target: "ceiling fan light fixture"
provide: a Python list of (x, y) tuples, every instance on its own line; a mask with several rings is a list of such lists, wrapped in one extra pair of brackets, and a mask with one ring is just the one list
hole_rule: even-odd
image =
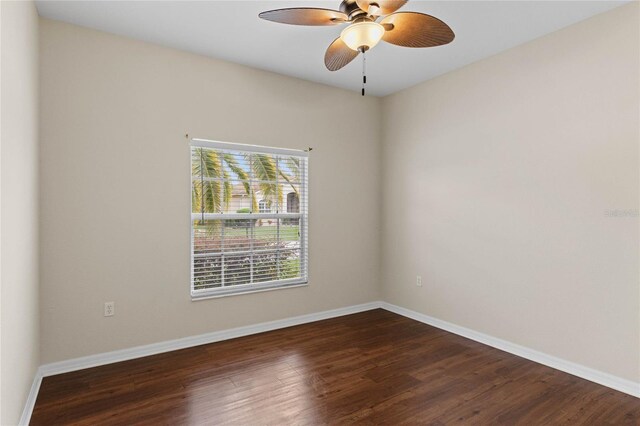
[(376, 22), (370, 21), (364, 21), (351, 24), (342, 31), (340, 37), (345, 44), (351, 49), (355, 51), (372, 49), (379, 42), (384, 34), (385, 30), (383, 26)]

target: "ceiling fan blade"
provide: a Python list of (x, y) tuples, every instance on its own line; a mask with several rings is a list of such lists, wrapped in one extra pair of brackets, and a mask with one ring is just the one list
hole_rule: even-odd
[(342, 23), (348, 21), (348, 16), (342, 12), (328, 9), (316, 8), (286, 8), (284, 9), (279, 9), (262, 12), (258, 16), (263, 19), (279, 23), (297, 25), (320, 26), (341, 24)]
[[(358, 7), (362, 10), (372, 15), (377, 16), (387, 15), (393, 13), (406, 4), (408, 0), (356, 0)], [(372, 5), (379, 10), (371, 9), (370, 8)]]
[(340, 37), (337, 37), (331, 44), (326, 51), (324, 60), (327, 68), (331, 71), (336, 71), (345, 66), (358, 56), (359, 52), (351, 49), (344, 43)]
[(386, 30), (382, 38), (385, 41), (392, 44), (407, 47), (432, 47), (450, 43), (455, 37), (453, 30), (444, 22), (430, 15), (414, 12), (399, 12), (386, 17), (380, 22)]

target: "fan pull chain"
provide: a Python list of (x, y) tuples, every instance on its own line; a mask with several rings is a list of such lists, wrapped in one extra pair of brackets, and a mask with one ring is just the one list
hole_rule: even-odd
[(362, 50), (362, 54), (363, 60), (362, 64), (363, 64), (362, 74), (363, 78), (362, 87), (362, 96), (365, 96), (366, 75), (366, 56), (365, 54), (366, 50)]

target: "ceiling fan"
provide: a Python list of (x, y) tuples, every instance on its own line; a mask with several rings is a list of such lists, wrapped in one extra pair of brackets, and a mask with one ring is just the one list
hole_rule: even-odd
[(318, 8), (289, 8), (266, 11), (259, 14), (260, 18), (275, 22), (295, 25), (326, 26), (348, 24), (326, 50), (324, 61), (328, 70), (336, 71), (347, 65), (361, 53), (363, 54), (363, 94), (366, 81), (364, 53), (375, 46), (381, 40), (395, 45), (407, 47), (433, 47), (447, 44), (454, 40), (455, 34), (447, 24), (433, 16), (416, 12), (396, 12), (409, 0), (343, 0), (338, 10)]

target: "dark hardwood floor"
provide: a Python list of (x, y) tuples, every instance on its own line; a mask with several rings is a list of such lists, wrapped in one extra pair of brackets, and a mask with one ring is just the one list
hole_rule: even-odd
[(633, 397), (383, 310), (362, 313), (197, 347), (45, 378), (42, 383), (31, 422), (35, 425), (71, 424), (145, 424), (196, 425), (207, 424), (268, 425), (311, 424), (386, 424), (565, 425), (640, 424), (640, 399)]

